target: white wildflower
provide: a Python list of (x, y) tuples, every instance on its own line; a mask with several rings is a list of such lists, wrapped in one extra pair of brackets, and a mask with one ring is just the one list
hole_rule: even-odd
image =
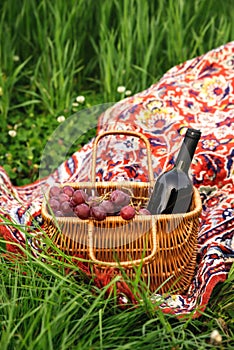
[(126, 304), (128, 301), (127, 297), (123, 296), (120, 297), (120, 298), (123, 304)]
[(124, 86), (118, 86), (117, 91), (119, 93), (124, 93), (126, 91), (126, 87)]
[(65, 120), (65, 116), (61, 115), (62, 116), (57, 117), (57, 121), (60, 123), (64, 122)]
[(13, 61), (18, 62), (20, 59), (21, 58), (17, 55), (14, 55), (13, 57)]
[(72, 105), (74, 107), (78, 107), (79, 105), (79, 103), (77, 102), (73, 102)]
[(132, 93), (132, 91), (130, 90), (126, 90), (125, 93), (126, 96), (130, 96)]
[(210, 338), (210, 342), (211, 344), (220, 345), (222, 342), (222, 337), (218, 330), (213, 330), (211, 333)]
[(17, 134), (18, 133), (14, 130), (9, 130), (8, 133), (11, 137), (15, 137)]
[(85, 97), (81, 95), (79, 96), (77, 96), (76, 99), (77, 102), (83, 104), (85, 101)]

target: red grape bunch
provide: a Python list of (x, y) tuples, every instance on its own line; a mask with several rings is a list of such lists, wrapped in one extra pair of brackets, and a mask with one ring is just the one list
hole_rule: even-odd
[(121, 190), (116, 189), (102, 195), (103, 196), (88, 195), (86, 191), (82, 189), (75, 189), (68, 185), (62, 187), (54, 185), (50, 188), (47, 209), (48, 211), (52, 210), (55, 216), (60, 217), (77, 217), (84, 220), (91, 218), (98, 221), (102, 221), (108, 216), (119, 215), (126, 220), (130, 220), (134, 218), (136, 214), (143, 215), (150, 215), (149, 211), (145, 208), (135, 208), (131, 200), (131, 196), (127, 193)]

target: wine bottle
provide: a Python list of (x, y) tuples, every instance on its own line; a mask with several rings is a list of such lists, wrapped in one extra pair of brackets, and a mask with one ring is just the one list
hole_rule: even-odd
[(154, 215), (159, 214), (168, 214), (185, 213), (189, 211), (193, 192), (193, 185), (188, 173), (189, 168), (201, 135), (200, 130), (188, 128), (181, 146), (180, 150), (176, 159), (174, 167), (170, 170), (160, 174), (156, 181), (152, 194), (148, 203), (147, 209)]

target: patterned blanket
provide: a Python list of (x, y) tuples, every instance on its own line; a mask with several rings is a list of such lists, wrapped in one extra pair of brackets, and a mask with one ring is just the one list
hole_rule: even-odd
[[(97, 133), (112, 129), (137, 131), (146, 135), (150, 142), (153, 168), (155, 178), (174, 162), (182, 137), (188, 127), (201, 129), (202, 135), (191, 166), (191, 174), (194, 184), (200, 192), (203, 207), (200, 221), (197, 266), (193, 280), (185, 295), (167, 295), (161, 306), (162, 310), (179, 315), (194, 312), (194, 318), (200, 314), (198, 310), (204, 310), (213, 289), (217, 283), (225, 281), (234, 258), (234, 116), (234, 42), (230, 42), (201, 56), (190, 60), (171, 69), (155, 84), (146, 90), (123, 100), (115, 104), (99, 116)], [(10, 221), (26, 227), (33, 235), (35, 231), (33, 220), (35, 220), (43, 227), (41, 215), (42, 189), (53, 183), (90, 181), (93, 140), (63, 162), (53, 174), (34, 183), (21, 187), (13, 186), (7, 174), (0, 167), (0, 233), (6, 240), (23, 245), (27, 242), (32, 248), (32, 252), (36, 254), (36, 247), (30, 237), (26, 237), (22, 229), (11, 226)], [(96, 173), (96, 181), (148, 181), (148, 171), (147, 158), (140, 142), (129, 136), (110, 137), (101, 140), (97, 151)], [(108, 271), (105, 276), (97, 274), (94, 280), (97, 286), (101, 287), (110, 281), (111, 275)], [(17, 245), (7, 244), (7, 249), (12, 252), (19, 252)], [(134, 295), (130, 299), (135, 302)]]

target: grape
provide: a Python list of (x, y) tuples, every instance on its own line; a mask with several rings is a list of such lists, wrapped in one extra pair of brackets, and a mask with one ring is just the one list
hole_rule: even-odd
[(96, 207), (92, 207), (90, 211), (92, 217), (96, 220), (101, 221), (105, 219), (107, 215), (105, 211), (101, 208), (99, 207), (101, 206), (94, 206)]
[(63, 193), (61, 193), (59, 197), (58, 198), (58, 199), (60, 203), (67, 202), (71, 199), (70, 198), (67, 194)]
[(107, 193), (102, 196), (94, 195), (94, 193), (90, 196), (82, 189), (76, 189), (66, 184), (62, 189), (57, 186), (51, 186), (49, 193), (49, 205), (55, 214), (57, 216), (76, 216), (82, 219), (86, 219), (91, 218), (100, 221), (105, 219), (109, 215), (119, 215), (126, 220), (130, 220), (135, 217), (136, 213), (140, 215), (150, 215), (150, 212), (145, 208), (141, 208), (137, 207), (136, 209), (130, 204), (131, 198), (129, 194), (121, 190), (117, 189)]
[(110, 198), (110, 199), (116, 206), (121, 207), (128, 205), (130, 203), (130, 199), (129, 195), (124, 192), (120, 190), (115, 190), (111, 193)]
[(63, 214), (67, 216), (72, 216), (73, 212), (71, 206), (70, 207), (70, 202), (67, 201), (63, 201), (65, 202), (61, 203), (60, 209)]
[(75, 191), (73, 187), (67, 185), (62, 188), (63, 193), (69, 196), (70, 197), (72, 197), (74, 192)]
[(63, 217), (64, 216), (62, 212), (60, 211), (56, 211), (54, 215), (57, 217)]
[(72, 208), (76, 206), (77, 204), (73, 201), (72, 197), (70, 201), (69, 204), (70, 202), (70, 207)]
[(50, 198), (49, 201), (49, 206), (54, 212), (58, 210), (59, 210), (60, 206), (60, 204), (58, 200), (54, 198)]
[(74, 213), (81, 219), (87, 219), (90, 215), (90, 209), (88, 205), (84, 203), (82, 203), (78, 205), (74, 208)]
[(145, 208), (140, 208), (138, 213), (140, 214), (138, 215), (151, 215), (151, 214), (149, 210)]
[(52, 186), (49, 191), (49, 196), (50, 198), (54, 197), (58, 197), (59, 196), (61, 192), (61, 188), (57, 186)]
[(120, 215), (123, 219), (128, 220), (132, 219), (133, 217), (134, 219), (135, 213), (136, 213), (134, 208), (132, 206), (128, 205), (126, 206), (124, 206), (120, 211)]
[(88, 197), (86, 193), (82, 190), (78, 190), (74, 191), (72, 198), (72, 201), (77, 205), (83, 203), (85, 203)]
[(98, 206), (100, 202), (100, 198), (97, 196), (89, 196), (86, 202), (87, 202), (87, 204), (91, 207)]
[(103, 200), (99, 207), (100, 208), (108, 214), (113, 214), (117, 211), (116, 210), (115, 206), (113, 202), (109, 200)]

